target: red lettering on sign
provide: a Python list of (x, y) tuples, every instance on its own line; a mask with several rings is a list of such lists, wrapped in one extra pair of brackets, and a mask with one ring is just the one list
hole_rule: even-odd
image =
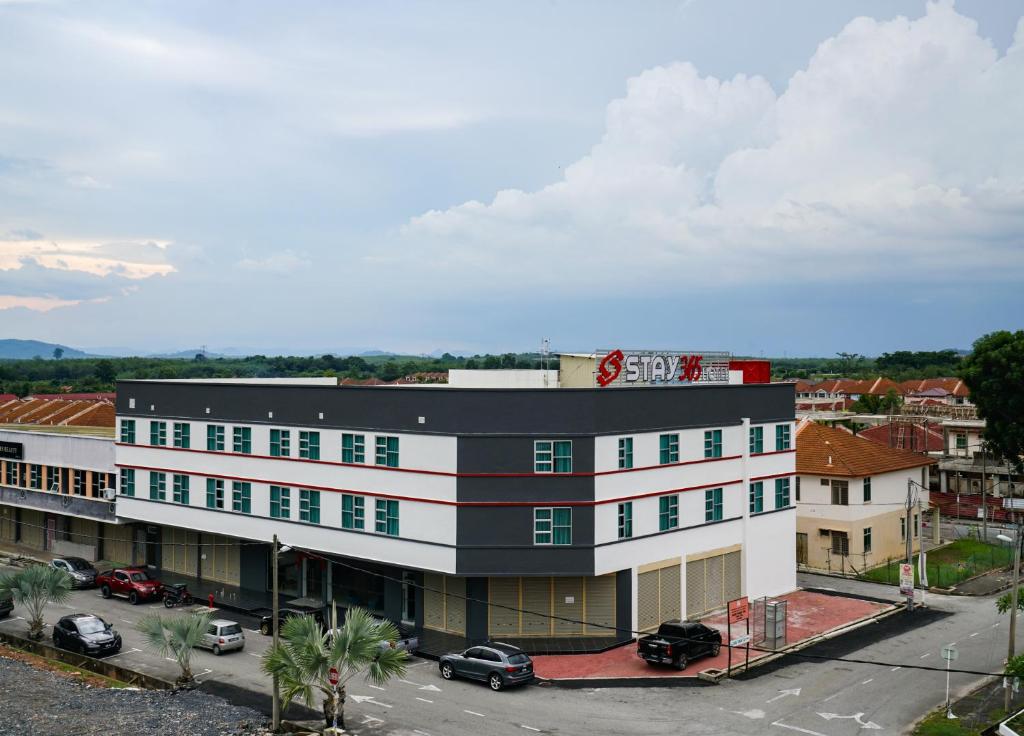
[(680, 362), (681, 368), (678, 379), (681, 383), (685, 381), (698, 382), (703, 372), (702, 365), (703, 355), (691, 355), (689, 356), (681, 356)]
[(621, 350), (617, 349), (607, 354), (600, 362), (598, 366), (598, 370), (597, 381), (600, 386), (605, 387), (617, 379), (621, 372), (624, 356)]

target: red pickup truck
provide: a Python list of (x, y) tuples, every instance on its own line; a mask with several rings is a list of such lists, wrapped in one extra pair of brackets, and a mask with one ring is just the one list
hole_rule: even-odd
[(164, 586), (144, 569), (140, 568), (118, 568), (102, 572), (96, 577), (96, 585), (100, 588), (103, 598), (109, 598), (114, 594), (126, 596), (131, 604), (135, 605), (142, 601), (148, 601), (159, 600), (164, 595)]

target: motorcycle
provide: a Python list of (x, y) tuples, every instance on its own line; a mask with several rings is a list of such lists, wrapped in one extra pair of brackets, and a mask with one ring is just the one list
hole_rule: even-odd
[(182, 583), (168, 586), (165, 588), (164, 602), (165, 607), (170, 608), (179, 605), (190, 606), (193, 602), (193, 597), (187, 588), (186, 584)]

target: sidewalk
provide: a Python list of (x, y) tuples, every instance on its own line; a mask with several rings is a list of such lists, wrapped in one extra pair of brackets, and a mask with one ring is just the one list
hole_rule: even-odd
[[(682, 680), (697, 681), (699, 671), (710, 669), (724, 670), (728, 667), (729, 649), (724, 646), (718, 656), (699, 659), (682, 672), (667, 666), (650, 665), (636, 655), (636, 646), (626, 645), (603, 653), (532, 657), (537, 677), (553, 681), (577, 683), (610, 684), (621, 681), (663, 679), (667, 682)], [(845, 595), (818, 591), (799, 590), (780, 597), (788, 601), (787, 648), (797, 646), (823, 634), (873, 618), (896, 608), (893, 604), (864, 600)], [(727, 637), (725, 612), (705, 618), (702, 622), (721, 631), (724, 643)], [(774, 655), (775, 652), (750, 649), (750, 663)], [(745, 649), (737, 648), (733, 653), (733, 668), (743, 665)], [(747, 628), (743, 624), (733, 626), (733, 638), (744, 634)]]

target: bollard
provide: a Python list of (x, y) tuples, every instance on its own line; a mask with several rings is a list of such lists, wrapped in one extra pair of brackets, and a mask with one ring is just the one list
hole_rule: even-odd
[(214, 609), (214, 594), (211, 592), (208, 597), (208, 604), (210, 609)]

